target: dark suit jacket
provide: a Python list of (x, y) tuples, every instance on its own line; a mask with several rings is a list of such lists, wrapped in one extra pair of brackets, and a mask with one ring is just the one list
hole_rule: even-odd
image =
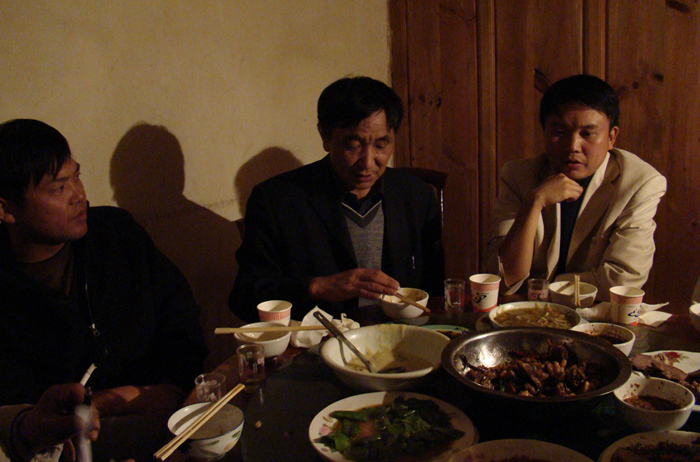
[[(256, 306), (262, 301), (278, 299), (290, 301), (293, 305), (291, 318), (299, 320), (315, 305), (335, 315), (345, 311), (351, 318), (351, 310), (357, 306), (357, 299), (336, 303), (313, 301), (308, 295), (308, 285), (313, 277), (331, 275), (358, 267), (341, 204), (343, 192), (339, 187), (328, 156), (321, 160), (263, 182), (254, 188), (247, 205), (245, 220), (245, 235), (237, 256), (239, 270), (228, 303), (233, 312), (246, 322), (258, 321)], [(387, 168), (383, 176), (384, 188), (383, 210), (385, 221), (382, 262), (382, 270), (404, 286), (421, 288), (434, 295), (441, 295), (444, 276), (444, 268), (439, 211), (432, 188), (409, 174)]]

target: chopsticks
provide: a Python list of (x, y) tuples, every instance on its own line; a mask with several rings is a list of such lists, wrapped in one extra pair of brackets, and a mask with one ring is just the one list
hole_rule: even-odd
[(574, 304), (577, 309), (580, 305), (580, 277), (578, 274), (574, 275)]
[(409, 304), (422, 310), (427, 313), (430, 313), (430, 310), (426, 307), (423, 306), (419, 304), (415, 301), (407, 297), (406, 297), (398, 292), (397, 292), (393, 295), (403, 302)]
[(240, 383), (219, 400), (211, 404), (193, 423), (154, 454), (154, 458), (162, 461), (166, 459), (182, 444), (200, 428), (212, 417), (220, 410), (237, 394), (244, 389), (244, 385)]
[(317, 326), (287, 326), (281, 325), (279, 326), (271, 326), (251, 327), (229, 328), (223, 327), (215, 328), (215, 334), (255, 333), (262, 332), (289, 332), (298, 331), (321, 330), (327, 330), (325, 327), (316, 325)]

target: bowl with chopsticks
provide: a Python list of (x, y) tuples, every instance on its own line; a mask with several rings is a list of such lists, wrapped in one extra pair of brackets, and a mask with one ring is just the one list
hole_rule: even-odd
[(239, 344), (258, 344), (263, 346), (265, 359), (281, 355), (288, 347), (291, 337), (291, 331), (282, 331), (276, 330), (281, 324), (274, 322), (258, 322), (244, 325), (243, 328), (256, 328), (261, 329), (257, 332), (235, 333), (234, 335)]
[[(187, 440), (186, 445), (180, 447), (188, 457), (201, 461), (213, 461), (221, 458), (236, 445), (241, 436), (244, 424), (244, 415), (240, 408), (226, 403), (221, 409), (208, 420)], [(173, 435), (177, 435), (183, 432), (199, 418), (213, 403), (203, 402), (185, 406), (174, 413), (168, 420), (168, 428)]]
[[(395, 320), (415, 318), (425, 314), (425, 310), (410, 304), (406, 301), (402, 301), (399, 297), (390, 295), (382, 295), (379, 300), (381, 309), (386, 315)], [(400, 288), (396, 293), (414, 302), (423, 307), (426, 307), (429, 297), (428, 293), (420, 289), (410, 288)]]
[(579, 303), (576, 307), (575, 294), (575, 286), (574, 282), (568, 281), (557, 281), (549, 284), (549, 297), (552, 302), (572, 308), (587, 308), (592, 306), (597, 295), (597, 288), (592, 284), (581, 282), (579, 284)]
[[(370, 372), (364, 364), (342, 343), (335, 338), (330, 338), (323, 343), (320, 353), (323, 360), (333, 371), (340, 381), (355, 389), (376, 391), (412, 389), (425, 383), (435, 371), (441, 368), (441, 355), (443, 348), (450, 342), (448, 337), (436, 331), (416, 326), (401, 324), (379, 324), (346, 331), (344, 335), (372, 364), (378, 372)], [(400, 372), (381, 372), (401, 367)]]
[(471, 398), (477, 406), (532, 415), (558, 415), (591, 409), (603, 399), (625, 383), (632, 373), (632, 366), (629, 358), (607, 341), (579, 332), (561, 329), (523, 327), (501, 329), (465, 334), (452, 340), (444, 350), (442, 357), (443, 368), (465, 386), (465, 397)]

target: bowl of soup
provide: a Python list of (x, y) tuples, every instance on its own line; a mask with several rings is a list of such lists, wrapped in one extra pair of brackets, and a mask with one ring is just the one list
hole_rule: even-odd
[[(380, 391), (413, 389), (425, 383), (433, 373), (441, 367), (441, 356), (443, 348), (450, 342), (448, 337), (436, 331), (412, 325), (396, 324), (379, 324), (350, 330), (343, 333), (367, 358), (378, 372), (369, 372), (362, 362), (342, 343), (335, 338), (330, 338), (323, 343), (320, 352), (323, 360), (333, 371), (340, 381), (353, 388), (360, 390)], [(380, 372), (400, 368), (402, 372)]]
[(691, 391), (679, 384), (665, 379), (636, 376), (632, 376), (624, 385), (615, 390), (615, 407), (618, 415), (630, 426), (637, 430), (648, 431), (671, 430), (677, 430), (683, 426), (689, 418), (695, 403), (695, 398)]
[(489, 319), (495, 327), (533, 327), (548, 328), (569, 329), (581, 323), (581, 317), (575, 310), (559, 304), (540, 301), (526, 301), (524, 302), (516, 302), (504, 304), (498, 306), (489, 312)]
[(606, 341), (612, 344), (626, 355), (630, 354), (634, 344), (636, 337), (633, 331), (620, 325), (602, 322), (593, 322), (589, 323), (583, 323), (573, 327), (572, 330), (588, 334)]

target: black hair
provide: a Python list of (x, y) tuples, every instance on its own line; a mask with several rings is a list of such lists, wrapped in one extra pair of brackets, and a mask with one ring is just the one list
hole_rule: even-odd
[(64, 136), (54, 128), (43, 122), (31, 119), (16, 119), (0, 124), (0, 198), (22, 205), (24, 201), (24, 197), (31, 184), (36, 187), (46, 175), (56, 175), (64, 164), (71, 156), (69, 145)]
[(562, 110), (565, 106), (576, 105), (582, 105), (601, 112), (606, 115), (610, 123), (610, 130), (619, 124), (619, 101), (616, 93), (610, 85), (600, 78), (590, 75), (582, 74), (565, 78), (556, 82), (547, 89), (541, 101), (539, 119), (543, 128), (548, 117), (552, 114)]
[(324, 89), (319, 98), (317, 108), (319, 128), (323, 136), (330, 136), (334, 128), (347, 128), (355, 126), (368, 117), (381, 110), (385, 112), (388, 128), (398, 131), (403, 115), (403, 108), (400, 98), (391, 88), (382, 82), (368, 77), (358, 76), (356, 77), (346, 77), (336, 81)]

